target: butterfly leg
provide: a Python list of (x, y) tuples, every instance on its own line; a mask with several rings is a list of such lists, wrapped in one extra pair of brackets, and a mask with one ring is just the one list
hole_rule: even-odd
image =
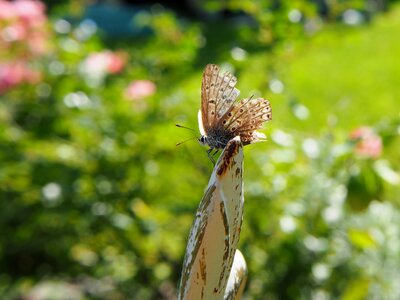
[(215, 160), (213, 156), (215, 155), (215, 153), (213, 154), (210, 153), (215, 149), (213, 148), (211, 148), (207, 150), (207, 153), (208, 157), (215, 167)]
[(215, 152), (211, 154), (214, 159), (215, 155), (220, 151), (217, 149), (215, 149)]

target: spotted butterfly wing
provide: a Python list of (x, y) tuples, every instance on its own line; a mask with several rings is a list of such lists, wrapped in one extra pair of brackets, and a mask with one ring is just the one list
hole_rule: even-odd
[(208, 64), (204, 70), (202, 82), (201, 105), (201, 123), (203, 127), (199, 131), (209, 132), (213, 127), (216, 122), (234, 103), (240, 92), (235, 87), (237, 80), (235, 76), (228, 72), (222, 75), (218, 66), (213, 64)]
[(251, 97), (240, 101), (237, 105), (235, 105), (221, 118), (216, 126), (218, 127), (222, 127), (228, 132), (235, 136), (240, 135), (242, 141), (244, 145), (263, 140), (265, 139), (265, 135), (256, 131), (256, 130), (261, 128), (264, 122), (271, 120), (272, 116), (270, 104), (268, 100), (261, 98), (254, 99)]
[(235, 87), (237, 80), (235, 76), (228, 72), (221, 74), (220, 69), (217, 65), (210, 64), (206, 66), (203, 74), (202, 85), (201, 109), (199, 112), (199, 128), (202, 135), (201, 142), (213, 148), (217, 149), (224, 148), (229, 140), (238, 135), (239, 135), (244, 145), (263, 140), (265, 136), (255, 130), (261, 128), (264, 122), (272, 119), (271, 109), (269, 101), (262, 98), (253, 99), (252, 97), (244, 99), (239, 102), (235, 102), (240, 92)]

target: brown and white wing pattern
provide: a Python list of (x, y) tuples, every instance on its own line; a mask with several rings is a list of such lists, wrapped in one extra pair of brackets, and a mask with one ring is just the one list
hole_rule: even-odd
[(239, 90), (235, 88), (237, 81), (236, 77), (229, 72), (221, 73), (219, 66), (212, 64), (208, 64), (204, 71), (202, 81), (201, 108), (199, 115), (199, 128), (205, 144), (211, 147), (209, 149), (219, 149), (224, 148), (229, 140), (236, 136), (240, 136), (242, 142), (245, 145), (265, 139), (264, 135), (256, 131), (261, 128), (263, 123), (272, 119), (271, 107), (269, 101), (262, 98), (256, 98), (250, 97), (237, 102), (236, 100), (239, 95)]
[(204, 132), (207, 134), (213, 129), (219, 120), (233, 105), (240, 92), (235, 87), (237, 80), (235, 76), (228, 72), (221, 74), (219, 66), (212, 64), (208, 64), (205, 69), (203, 74), (201, 96), (201, 113)]
[(272, 119), (272, 113), (270, 104), (268, 100), (261, 98), (254, 99), (251, 97), (242, 100), (238, 103), (231, 107), (231, 109), (225, 113), (219, 121), (217, 125), (218, 128), (222, 128), (228, 134), (235, 136), (239, 135), (244, 145), (263, 140), (266, 136), (256, 131), (262, 127), (263, 123)]

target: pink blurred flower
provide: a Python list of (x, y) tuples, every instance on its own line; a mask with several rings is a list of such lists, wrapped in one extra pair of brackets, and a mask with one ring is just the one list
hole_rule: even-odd
[(16, 13), (19, 17), (28, 22), (36, 23), (40, 23), (46, 20), (45, 13), (45, 6), (42, 2), (33, 0), (18, 0), (14, 2), (13, 2)]
[(0, 0), (0, 20), (22, 19), (26, 22), (34, 23), (38, 23), (46, 21), (45, 11), (46, 7), (42, 2), (34, 0), (24, 0), (8, 1)]
[(37, 83), (41, 78), (41, 73), (31, 67), (28, 62), (33, 60), (47, 52), (49, 48), (50, 42), (47, 19), (45, 12), (46, 7), (42, 2), (35, 0), (24, 0), (8, 1), (0, 0), (0, 49), (5, 50), (0, 57), (0, 95), (21, 84), (27, 83), (32, 84)]
[(0, 64), (0, 94), (4, 93), (16, 86), (25, 83), (29, 83), (31, 84), (36, 83), (41, 79), (41, 74), (37, 71), (28, 68), (25, 62), (19, 61), (20, 62), (15, 62), (3, 64)]
[(131, 82), (125, 91), (125, 95), (128, 99), (132, 100), (136, 100), (144, 98), (153, 95), (156, 91), (156, 86), (152, 81), (146, 80), (136, 80)]
[[(45, 6), (42, 2), (34, 0), (26, 0), (8, 1), (0, 0), (0, 47), (8, 50), (12, 49), (7, 55), (12, 56), (14, 52), (25, 58), (44, 54), (47, 51), (49, 43), (49, 35), (47, 23), (47, 18), (45, 12)], [(1, 57), (0, 59), (5, 60), (5, 57)]]
[(381, 137), (374, 132), (371, 128), (364, 126), (365, 127), (360, 127), (351, 132), (350, 137), (352, 140), (356, 142), (356, 147), (355, 149), (356, 153), (364, 157), (371, 158), (377, 158), (381, 155), (382, 151), (382, 142)]
[(108, 58), (108, 62), (107, 69), (109, 73), (114, 74), (118, 73), (122, 71), (126, 65), (128, 58), (128, 57), (127, 53), (123, 52), (122, 51), (113, 53), (114, 52), (109, 51)]
[(15, 23), (11, 25), (4, 28), (2, 32), (3, 39), (7, 42), (20, 41), (24, 40), (28, 34), (26, 26), (24, 26), (20, 23)]
[(31, 33), (27, 41), (28, 46), (30, 51), (33, 56), (39, 56), (43, 54), (47, 53), (50, 48), (51, 45), (48, 43), (48, 39), (47, 35), (42, 34), (38, 33)]
[(23, 80), (24, 76), (24, 72), (22, 66), (19, 64), (4, 64), (0, 65), (0, 93), (1, 93), (10, 89), (16, 85), (20, 84)]
[(107, 73), (114, 74), (121, 72), (124, 68), (126, 64), (127, 58), (127, 54), (124, 52), (113, 52), (109, 50), (105, 50), (107, 51), (92, 53), (90, 54), (83, 63), (83, 69), (86, 74), (93, 76), (103, 76)]
[(16, 11), (12, 2), (0, 0), (0, 20), (8, 20), (16, 17)]

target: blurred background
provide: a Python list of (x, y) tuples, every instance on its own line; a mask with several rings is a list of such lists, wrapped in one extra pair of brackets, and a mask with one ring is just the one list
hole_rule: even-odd
[(60, 1), (0, 0), (0, 299), (175, 299), (188, 233), (212, 168), (204, 149), (194, 140), (177, 147), (176, 143), (194, 136), (193, 132), (176, 128), (175, 123), (197, 129), (197, 111), (200, 105), (201, 74), (206, 63), (217, 63), (237, 76), (241, 97), (262, 96), (270, 100), (274, 119), (263, 128), (269, 141), (245, 147), (245, 211), (240, 247), (247, 261), (250, 274), (243, 299), (400, 299), (400, 107), (400, 2), (387, 0), (205, 1)]

